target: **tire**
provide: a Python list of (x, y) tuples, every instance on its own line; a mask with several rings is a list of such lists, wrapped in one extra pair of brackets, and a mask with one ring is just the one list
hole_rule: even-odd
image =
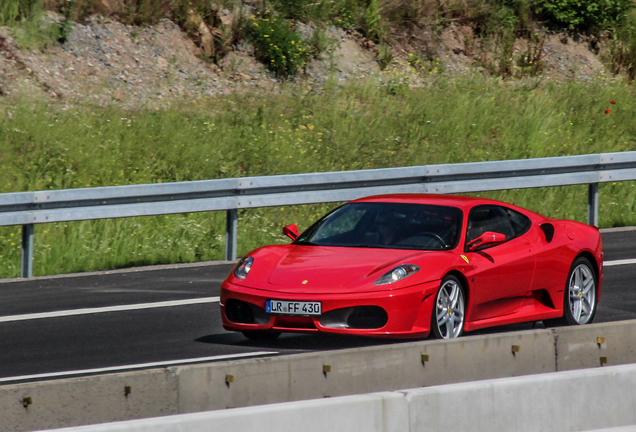
[(243, 331), (242, 334), (247, 338), (251, 340), (258, 341), (272, 341), (278, 338), (281, 334), (281, 332), (273, 331), (268, 331), (264, 330), (264, 331), (253, 330), (251, 331)]
[(433, 306), (431, 320), (431, 333), (434, 338), (441, 339), (452, 339), (461, 336), (464, 326), (465, 321), (466, 301), (465, 290), (458, 278), (454, 276), (450, 275), (444, 278), (441, 283)]
[(564, 304), (564, 319), (568, 325), (584, 325), (592, 322), (597, 308), (597, 280), (595, 272), (589, 260), (580, 256), (574, 262), (569, 272), (564, 295), (565, 299)]
[(548, 320), (544, 320), (544, 326), (549, 327), (571, 325), (582, 325), (591, 323), (593, 321), (597, 307), (597, 276), (589, 260), (583, 257), (578, 257), (573, 263), (569, 272), (564, 291), (563, 316), (560, 318)]

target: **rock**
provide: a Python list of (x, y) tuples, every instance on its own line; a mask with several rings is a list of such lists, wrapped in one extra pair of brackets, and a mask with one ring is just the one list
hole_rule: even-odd
[(227, 27), (232, 27), (233, 25), (234, 19), (233, 15), (229, 10), (225, 9), (219, 9), (217, 13), (217, 15), (220, 19), (221, 23)]
[(200, 37), (200, 45), (204, 55), (209, 58), (213, 57), (215, 53), (214, 40), (212, 33), (207, 25), (203, 21), (199, 25), (198, 29)]
[(374, 48), (376, 44), (373, 41), (369, 40), (364, 40), (361, 44), (361, 46), (367, 49), (372, 49)]
[(166, 60), (162, 57), (158, 57), (157, 60), (157, 65), (158, 65), (160, 69), (164, 69), (168, 67), (168, 61)]

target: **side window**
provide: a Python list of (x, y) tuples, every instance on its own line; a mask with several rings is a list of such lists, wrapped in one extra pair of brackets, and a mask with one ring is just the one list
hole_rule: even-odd
[(526, 216), (518, 212), (511, 209), (506, 208), (505, 210), (508, 214), (509, 219), (513, 228), (515, 237), (518, 237), (524, 234), (530, 229), (531, 225), (531, 220)]
[(469, 242), (486, 232), (492, 232), (504, 234), (507, 241), (515, 236), (515, 232), (512, 227), (508, 213), (503, 207), (492, 205), (485, 205), (473, 208), (469, 213), (467, 237), (465, 241)]

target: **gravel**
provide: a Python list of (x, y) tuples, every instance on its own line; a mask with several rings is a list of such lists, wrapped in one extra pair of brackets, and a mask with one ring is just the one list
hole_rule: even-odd
[[(158, 109), (174, 103), (187, 103), (219, 95), (228, 95), (237, 91), (279, 91), (282, 82), (269, 73), (254, 57), (252, 45), (242, 42), (216, 65), (202, 59), (202, 52), (188, 36), (172, 21), (165, 19), (150, 27), (129, 26), (108, 18), (93, 16), (85, 24), (75, 23), (66, 43), (32, 50), (19, 49), (8, 28), (0, 28), (0, 96), (28, 96), (71, 104), (76, 103), (104, 106), (115, 104), (130, 109), (143, 107)], [(309, 63), (303, 75), (294, 79), (320, 86), (328, 76), (339, 82), (372, 78), (382, 80), (395, 80), (396, 76), (406, 79), (412, 85), (422, 85), (428, 78), (415, 73), (407, 64), (408, 54), (418, 47), (398, 46), (393, 47), (393, 61), (383, 74), (377, 62), (378, 47), (357, 33), (331, 27), (326, 32), (333, 41), (331, 48)], [(545, 77), (562, 77), (587, 79), (606, 72), (596, 53), (591, 52), (584, 43), (554, 35), (547, 38), (544, 48)], [(449, 74), (475, 73), (475, 56), (466, 55), (468, 42), (464, 35), (471, 33), (450, 27), (436, 49), (444, 70)], [(301, 24), (298, 30), (309, 39), (314, 30), (311, 26)], [(50, 12), (47, 19), (60, 21), (61, 17)]]

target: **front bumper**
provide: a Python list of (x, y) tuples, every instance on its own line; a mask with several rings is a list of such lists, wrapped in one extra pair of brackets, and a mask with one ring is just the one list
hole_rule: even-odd
[[(221, 307), (223, 326), (226, 330), (237, 331), (251, 331), (255, 330), (291, 332), (320, 332), (381, 337), (398, 337), (405, 338), (425, 337), (430, 333), (431, 315), (435, 294), (439, 286), (439, 281), (433, 281), (401, 289), (361, 293), (325, 294), (290, 294), (241, 286), (224, 281), (221, 287)], [(265, 304), (267, 299), (298, 301), (320, 301), (322, 305), (322, 316), (295, 316), (268, 314), (265, 310)], [(384, 311), (386, 318), (378, 328), (357, 328), (347, 325), (347, 318), (357, 311), (366, 311), (378, 315), (378, 307)], [(251, 323), (237, 322), (236, 310), (226, 311), (228, 300), (234, 309), (236, 301), (245, 303), (255, 317)], [(376, 318), (364, 322), (379, 322)], [(229, 320), (227, 311), (234, 320)]]

